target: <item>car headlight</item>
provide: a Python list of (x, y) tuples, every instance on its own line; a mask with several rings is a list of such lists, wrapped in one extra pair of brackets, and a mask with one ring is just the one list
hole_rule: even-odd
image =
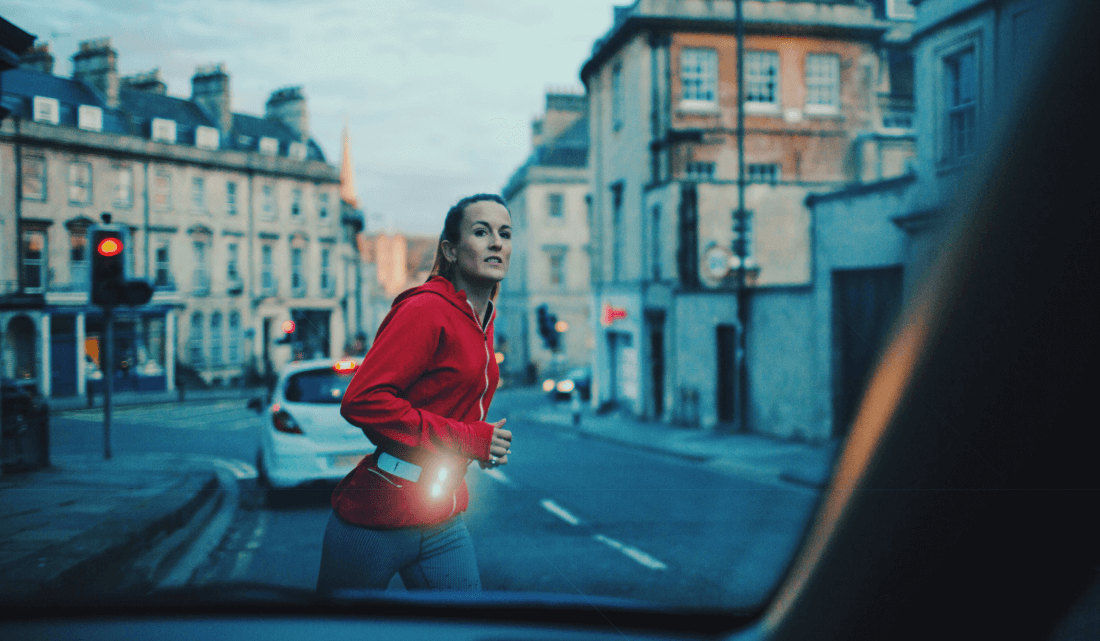
[(545, 392), (550, 392), (554, 390), (556, 382), (552, 379), (547, 379), (543, 382), (542, 387)]
[(574, 381), (567, 379), (558, 382), (556, 388), (558, 392), (563, 393), (570, 393), (574, 390), (575, 386)]

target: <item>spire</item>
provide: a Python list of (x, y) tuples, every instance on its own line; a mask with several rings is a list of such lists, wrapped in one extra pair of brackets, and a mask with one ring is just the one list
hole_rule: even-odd
[(340, 178), (340, 194), (341, 200), (347, 203), (354, 208), (359, 207), (354, 178), (354, 171), (351, 154), (348, 128), (345, 123), (343, 134), (343, 151)]

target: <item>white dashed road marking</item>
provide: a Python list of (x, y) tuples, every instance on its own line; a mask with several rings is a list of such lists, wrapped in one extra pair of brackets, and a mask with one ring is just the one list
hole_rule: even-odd
[(644, 566), (654, 570), (664, 570), (668, 567), (662, 562), (642, 551), (636, 548), (629, 546), (600, 534), (596, 534), (594, 539), (609, 546), (619, 551)]
[(230, 580), (241, 580), (245, 577), (257, 549), (261, 547), (262, 542), (265, 532), (269, 514), (265, 511), (261, 511), (258, 517), (256, 526), (249, 540), (246, 544), (243, 550), (239, 551), (233, 568), (230, 573)]
[(545, 499), (540, 502), (543, 508), (570, 524), (576, 526), (580, 524), (580, 519), (574, 516), (567, 511), (548, 499)]

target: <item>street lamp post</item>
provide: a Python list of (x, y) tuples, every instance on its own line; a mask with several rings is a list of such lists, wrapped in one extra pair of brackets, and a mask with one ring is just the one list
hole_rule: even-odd
[(744, 152), (744, 22), (742, 10), (742, 0), (735, 0), (737, 52), (737, 139), (738, 161), (738, 206), (734, 213), (733, 230), (733, 252), (737, 260), (736, 280), (738, 329), (735, 356), (736, 383), (734, 405), (737, 432), (747, 432), (747, 386), (746, 337), (748, 325), (748, 295), (746, 265), (748, 254), (748, 213), (745, 207), (745, 189), (746, 179)]

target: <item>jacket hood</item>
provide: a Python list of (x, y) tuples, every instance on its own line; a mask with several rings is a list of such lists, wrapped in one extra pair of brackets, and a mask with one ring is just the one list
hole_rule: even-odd
[[(442, 276), (433, 276), (422, 285), (404, 291), (395, 298), (391, 308), (395, 308), (399, 305), (413, 296), (422, 295), (437, 295), (446, 300), (474, 321), (480, 328), (481, 324), (476, 317), (473, 309), (468, 301), (464, 290), (456, 290), (452, 283)], [(492, 315), (495, 316), (495, 305), (490, 301), (493, 311)]]

